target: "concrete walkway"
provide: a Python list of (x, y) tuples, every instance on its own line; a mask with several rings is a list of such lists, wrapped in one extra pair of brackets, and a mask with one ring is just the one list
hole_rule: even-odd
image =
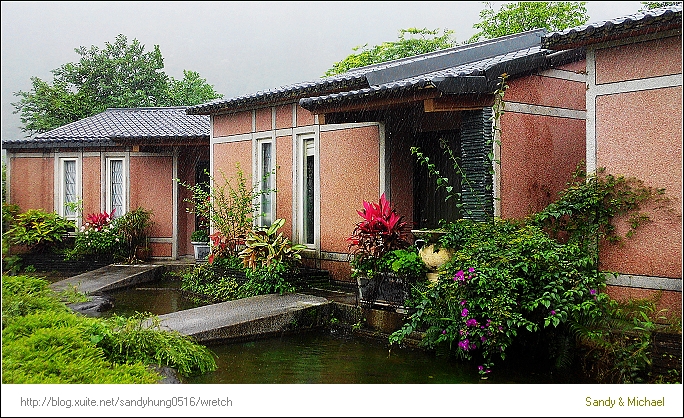
[(76, 287), (76, 290), (87, 295), (97, 295), (147, 282), (152, 282), (158, 278), (157, 273), (162, 271), (163, 265), (149, 264), (132, 265), (124, 264), (112, 264), (98, 269), (86, 272), (51, 284), (50, 287), (56, 291), (67, 290), (71, 287)]
[(162, 328), (177, 331), (185, 335), (194, 337), (197, 341), (205, 343), (215, 341), (238, 340), (251, 339), (285, 333), (294, 330), (324, 326), (328, 319), (332, 303), (323, 297), (294, 293), (281, 295), (275, 294), (262, 295), (204, 306), (159, 316)]
[[(162, 328), (173, 330), (192, 337), (201, 342), (252, 339), (302, 329), (323, 326), (328, 320), (332, 303), (324, 297), (297, 293), (280, 295), (274, 294), (264, 295), (209, 305), (159, 316)], [(161, 264), (145, 264), (135, 265), (113, 264), (51, 284), (51, 288), (56, 291), (66, 290), (73, 286), (80, 292), (90, 296), (97, 295), (104, 295), (108, 292), (157, 280), (165, 266)], [(83, 304), (76, 304), (71, 308), (78, 311)]]

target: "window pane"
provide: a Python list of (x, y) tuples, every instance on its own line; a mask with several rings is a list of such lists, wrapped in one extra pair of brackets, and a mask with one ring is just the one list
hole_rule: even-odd
[(114, 213), (114, 218), (123, 215), (124, 211), (123, 205), (124, 197), (123, 160), (111, 160), (110, 173), (111, 184), (110, 185), (111, 194), (110, 198), (111, 208)]
[(304, 182), (304, 214), (303, 223), (305, 244), (314, 244), (314, 197), (315, 183), (314, 174), (315, 162), (313, 140), (310, 139), (305, 141), (306, 156), (305, 163), (305, 169), (304, 173), (305, 177)]
[(64, 162), (64, 213), (66, 217), (71, 217), (77, 215), (74, 209), (70, 207), (66, 204), (76, 202), (76, 161), (69, 160)]
[(272, 222), (272, 193), (267, 193), (267, 191), (272, 189), (272, 146), (271, 142), (261, 143), (261, 165), (260, 169), (261, 181), (261, 211), (262, 215), (261, 222), (261, 226), (270, 226)]

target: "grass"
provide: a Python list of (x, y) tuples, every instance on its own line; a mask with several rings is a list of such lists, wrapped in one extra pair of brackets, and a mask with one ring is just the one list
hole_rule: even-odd
[(176, 368), (180, 374), (186, 376), (208, 372), (216, 368), (215, 357), (207, 348), (180, 334), (159, 329), (157, 317), (141, 314), (128, 318), (116, 316), (108, 319), (92, 318), (75, 313), (66, 307), (64, 301), (77, 300), (79, 296), (72, 291), (61, 294), (51, 291), (45, 279), (29, 276), (2, 276), (2, 383), (123, 383), (128, 384), (155, 383), (162, 379), (160, 375), (151, 369), (150, 365), (164, 365)]

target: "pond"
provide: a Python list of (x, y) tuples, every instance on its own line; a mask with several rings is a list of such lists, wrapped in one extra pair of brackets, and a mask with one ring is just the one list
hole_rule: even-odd
[[(576, 378), (567, 375), (555, 376), (545, 373), (537, 373), (525, 366), (497, 365), (496, 373), (485, 381), (481, 380), (474, 364), (462, 362), (452, 357), (438, 356), (433, 352), (401, 347), (390, 347), (385, 338), (363, 338), (335, 328), (316, 330), (247, 342), (237, 342), (209, 345), (210, 350), (216, 354), (218, 369), (214, 372), (182, 379), (183, 383), (202, 384), (297, 384), (302, 383), (325, 384), (383, 384), (396, 383), (405, 384), (438, 383), (442, 384), (469, 383), (581, 383)], [(177, 289), (179, 283), (171, 281), (145, 285), (112, 293), (115, 308), (104, 315), (130, 315), (138, 311), (160, 315), (199, 306)]]

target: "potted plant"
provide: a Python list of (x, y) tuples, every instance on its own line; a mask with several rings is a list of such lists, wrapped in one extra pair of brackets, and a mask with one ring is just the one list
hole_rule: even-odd
[(414, 242), (418, 250), (418, 253), (429, 270), (426, 274), (428, 279), (432, 282), (437, 282), (439, 275), (439, 270), (446, 262), (450, 260), (454, 253), (454, 249), (444, 246), (440, 240), (447, 232), (441, 229), (424, 229), (422, 230), (410, 230), (416, 239)]
[[(416, 280), (420, 273), (422, 261), (418, 259), (415, 249), (410, 249), (408, 224), (396, 213), (383, 193), (378, 204), (363, 201), (364, 209), (356, 212), (363, 218), (356, 226), (351, 236), (347, 239), (351, 258), (352, 275), (357, 281), (360, 303), (368, 306), (377, 305), (402, 306), (412, 280)], [(413, 274), (407, 275), (408, 270)]]
[(209, 235), (205, 229), (199, 229), (194, 231), (191, 235), (191, 242), (193, 246), (194, 250), (194, 256), (196, 261), (199, 262), (206, 261), (208, 257), (210, 251), (209, 240)]
[(153, 211), (139, 207), (131, 211), (116, 219), (116, 227), (123, 238), (127, 252), (128, 262), (132, 263), (138, 260), (147, 261), (151, 256), (151, 249), (149, 246), (149, 238), (150, 230), (155, 223), (152, 221)]

